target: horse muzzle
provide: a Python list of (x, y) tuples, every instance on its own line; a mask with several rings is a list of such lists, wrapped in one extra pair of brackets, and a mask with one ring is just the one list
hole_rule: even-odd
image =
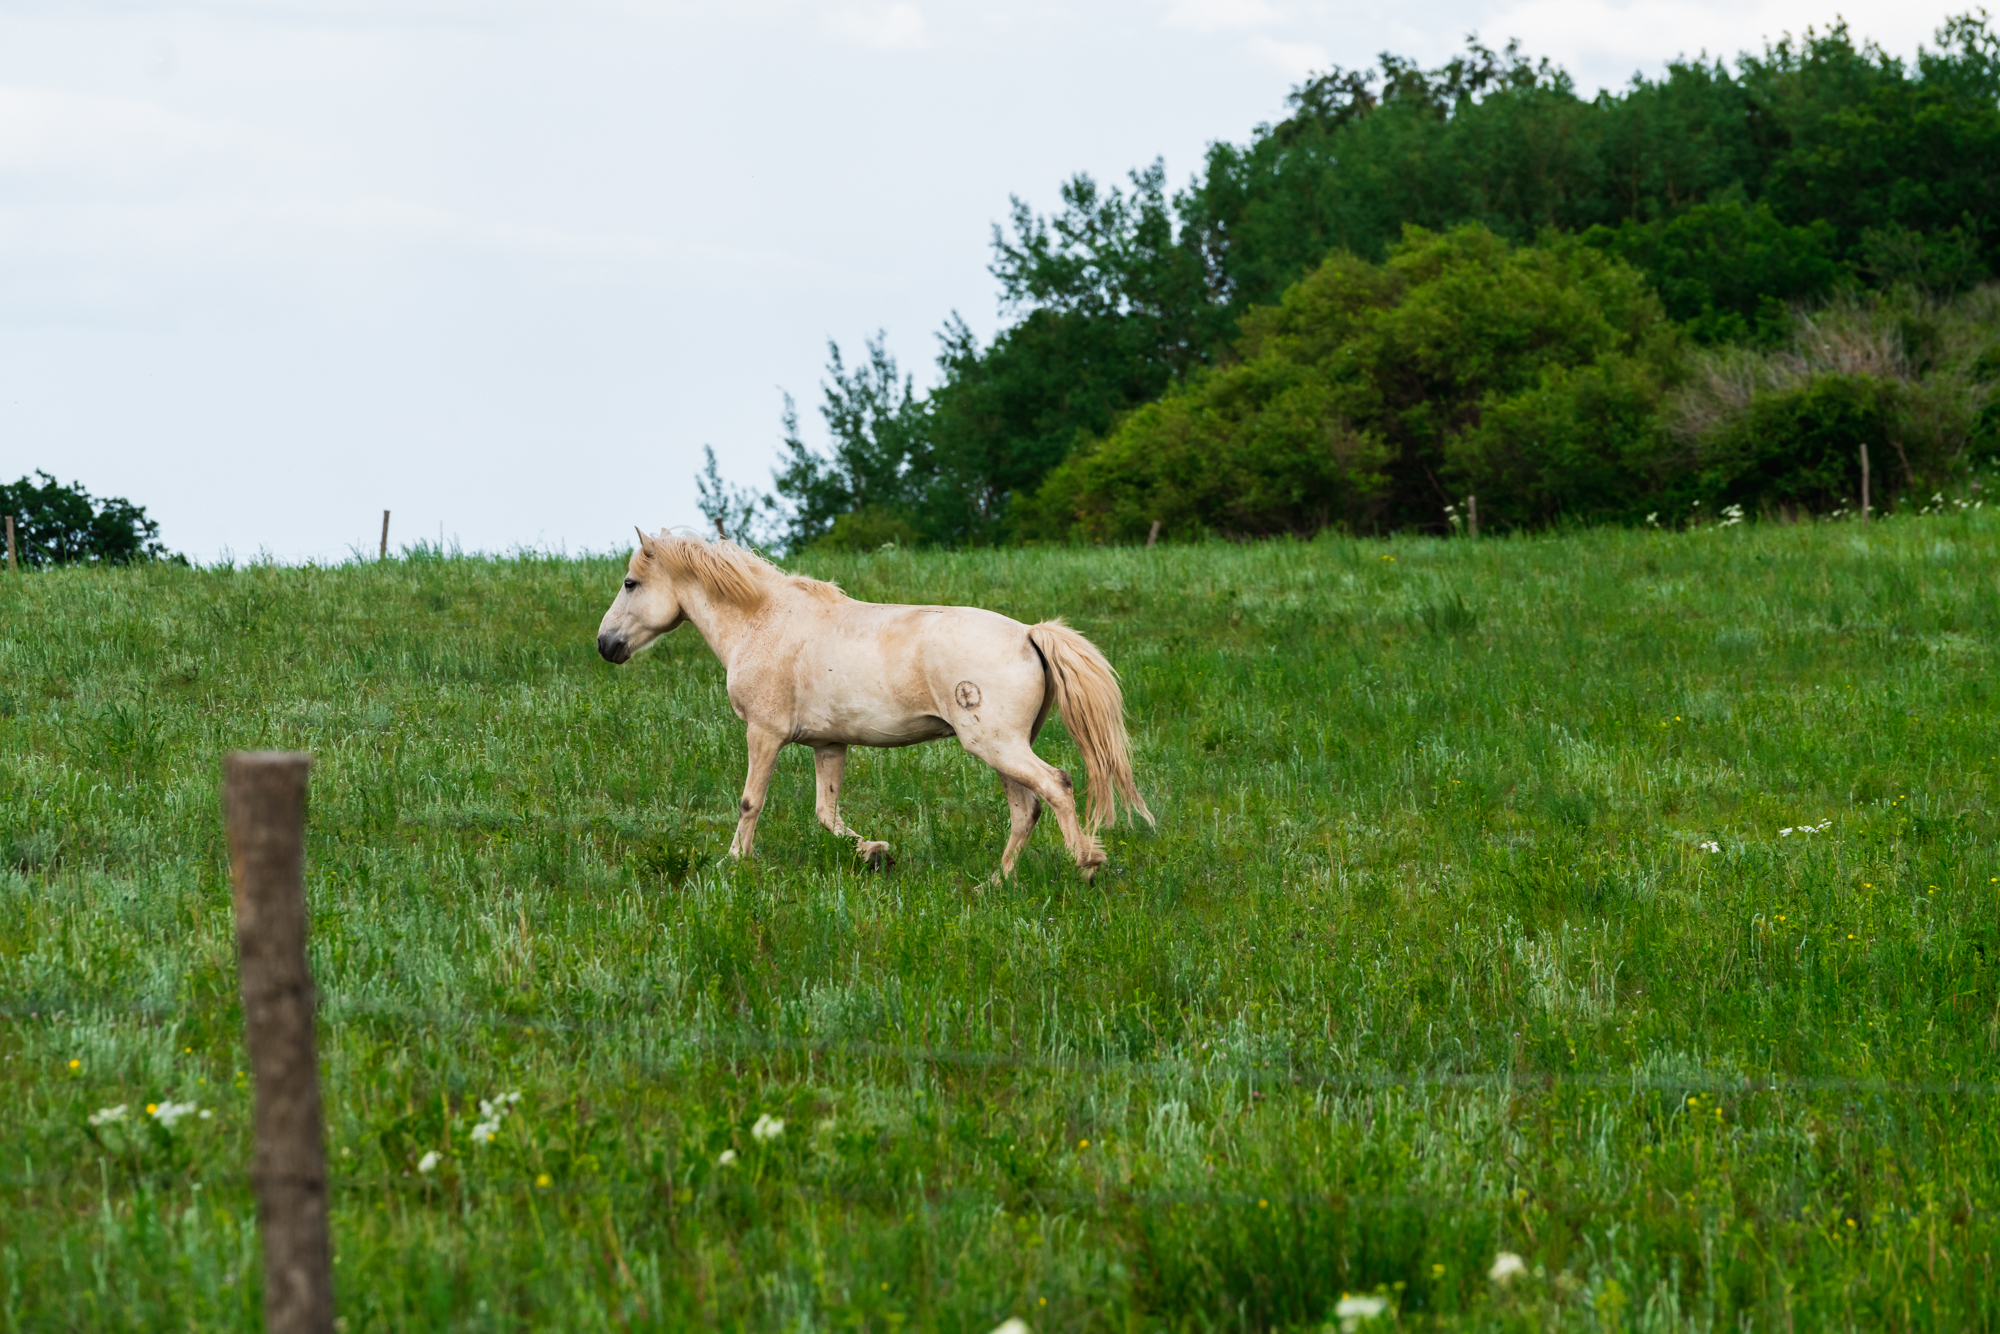
[(610, 663), (621, 664), (630, 659), (631, 652), (625, 638), (606, 632), (597, 636), (597, 647), (601, 656)]

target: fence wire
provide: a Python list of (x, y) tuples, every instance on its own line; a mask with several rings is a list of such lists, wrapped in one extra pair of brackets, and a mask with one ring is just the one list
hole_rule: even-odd
[[(1867, 1076), (1814, 1076), (1707, 1071), (1599, 1073), (1510, 1068), (1486, 1071), (1349, 1069), (1335, 1070), (1284, 1057), (1249, 1059), (1222, 1054), (1139, 1057), (1054, 1055), (883, 1042), (790, 1037), (749, 1029), (695, 1031), (678, 1029), (661, 1035), (661, 1044), (678, 1052), (732, 1059), (777, 1055), (969, 1069), (1005, 1069), (1053, 1075), (1119, 1075), (1150, 1080), (1219, 1079), (1240, 1081), (1252, 1087), (1321, 1092), (1445, 1089), (1528, 1093), (1572, 1089), (1602, 1092), (1704, 1094), (1838, 1094), (1910, 1097), (1996, 1097), (2000, 1081), (1904, 1080)], [(385, 1019), (444, 1031), (498, 1029), (565, 1035), (630, 1031), (650, 1017), (646, 1011), (604, 1019), (561, 1018), (487, 1009), (433, 1009), (388, 1002), (361, 1002), (322, 996), (319, 1023), (330, 1028), (351, 1020)], [(0, 1004), (0, 1017), (38, 1022), (100, 1018), (107, 1013), (139, 1016), (158, 1022), (185, 1016), (184, 1007), (90, 1001), (55, 1005), (40, 1002)]]

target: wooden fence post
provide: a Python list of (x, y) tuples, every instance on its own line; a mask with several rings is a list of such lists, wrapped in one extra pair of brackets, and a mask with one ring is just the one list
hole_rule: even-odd
[(232, 752), (226, 757), (223, 804), (230, 855), (242, 1001), (253, 1088), (255, 1149), (252, 1171), (265, 1256), (264, 1319), (268, 1334), (332, 1334), (333, 1302), (327, 1184), (315, 1043), (315, 997), (306, 957), (307, 918), (303, 885), (304, 826), (310, 756), (283, 752)]
[(1867, 445), (1864, 443), (1859, 446), (1859, 458), (1861, 474), (1861, 516), (1863, 523), (1870, 519), (1870, 465)]
[(1469, 495), (1466, 499), (1468, 528), (1469, 537), (1476, 540), (1478, 536), (1478, 521), (1476, 503), (1476, 495)]
[(1155, 545), (1162, 525), (1162, 520), (1155, 519), (1151, 525), (1146, 543), (1146, 547), (1150, 549)]
[(18, 571), (18, 566), (16, 555), (16, 533), (14, 516), (10, 514), (5, 516), (5, 530), (8, 564), (10, 571)]
[(386, 559), (386, 549), (390, 520), (390, 511), (386, 508), (383, 513), (380, 543), (378, 551), (378, 559)]

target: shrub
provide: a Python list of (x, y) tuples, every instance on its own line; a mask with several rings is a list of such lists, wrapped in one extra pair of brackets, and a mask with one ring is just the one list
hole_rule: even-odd
[(1676, 445), (1662, 507), (1702, 502), (1823, 511), (1859, 502), (1859, 448), (1869, 447), (1874, 501), (1885, 505), (1907, 490), (1938, 486), (1962, 468), (1969, 450), (1984, 442), (1994, 393), (2000, 306), (1989, 288), (1943, 303), (1908, 289), (1877, 298), (1837, 300), (1818, 311), (1794, 316), (1790, 346), (1772, 354), (1733, 350), (1702, 354), (1687, 382), (1667, 403), (1664, 427)]
[[(1169, 534), (1211, 531), (1240, 536), (1314, 531), (1322, 527), (1440, 526), (1447, 471), (1480, 478), (1507, 449), (1497, 435), (1476, 448), (1458, 445), (1495, 405), (1538, 391), (1544, 398), (1521, 411), (1634, 413), (1627, 399), (1648, 399), (1629, 369), (1613, 372), (1605, 395), (1567, 389), (1560, 373), (1611, 358), (1658, 357), (1672, 344), (1659, 303), (1639, 273), (1621, 260), (1569, 238), (1551, 236), (1537, 246), (1515, 247), (1475, 223), (1438, 234), (1411, 227), (1383, 265), (1338, 252), (1287, 292), (1279, 304), (1247, 314), (1231, 363), (1196, 372), (1160, 400), (1129, 414), (1103, 440), (1086, 440), (1021, 511), (1022, 528), (1039, 535), (1131, 539), (1159, 520)], [(1546, 504), (1538, 500), (1508, 522), (1545, 518)], [(1590, 478), (1583, 487), (1594, 496), (1610, 483)], [(1567, 428), (1573, 437), (1593, 426), (1588, 418)]]
[(880, 507), (870, 506), (860, 510), (843, 513), (834, 517), (827, 532), (810, 543), (811, 548), (826, 551), (873, 551), (885, 546), (902, 546), (916, 544), (918, 534), (900, 514)]
[(1522, 393), (1488, 403), (1477, 425), (1451, 440), (1446, 449), (1446, 478), (1477, 497), (1489, 523), (1538, 526), (1564, 518), (1592, 521), (1622, 521), (1643, 514), (1660, 465), (1661, 443), (1657, 414), (1664, 387), (1661, 367), (1646, 360), (1613, 354), (1584, 367), (1545, 367), (1537, 384)]

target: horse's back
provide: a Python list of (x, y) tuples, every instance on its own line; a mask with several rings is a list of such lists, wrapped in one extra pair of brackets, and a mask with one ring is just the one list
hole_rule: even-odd
[(1044, 675), (1040, 657), (1029, 638), (1029, 627), (998, 612), (976, 607), (875, 604), (849, 600), (833, 609), (809, 651), (813, 666), (801, 683), (813, 694), (865, 708), (887, 707), (906, 715), (937, 717), (955, 728), (971, 713), (1035, 719), (1044, 699)]

